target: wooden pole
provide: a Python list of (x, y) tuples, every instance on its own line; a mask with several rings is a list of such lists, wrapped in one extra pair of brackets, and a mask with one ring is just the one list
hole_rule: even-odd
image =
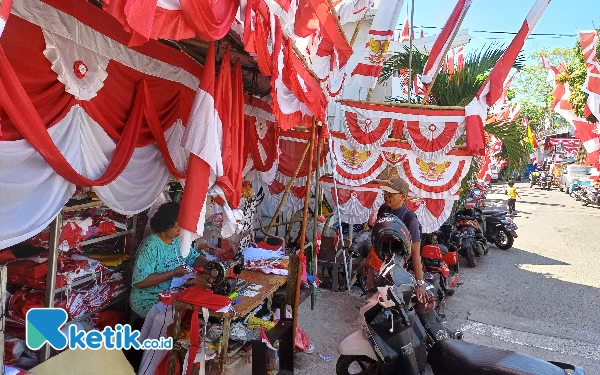
[[(310, 188), (312, 173), (311, 169), (313, 161), (314, 151), (314, 142), (316, 127), (317, 127), (315, 118), (313, 116), (313, 121), (310, 140), (309, 143), (310, 149), (307, 178), (306, 190), (301, 228), (299, 235), (299, 257), (302, 258), (304, 251), (306, 231), (307, 220), (310, 196)], [(301, 287), (302, 279), (301, 281), (302, 271), (302, 262), (299, 261), (296, 285), (296, 291), (294, 299), (293, 318), (293, 327), (294, 339), (295, 341), (296, 330), (298, 323), (298, 313)]]
[[(320, 124), (317, 129), (317, 136), (316, 140), (317, 144), (316, 157), (315, 188), (315, 201), (314, 210), (313, 217), (314, 215), (313, 228), (313, 241), (317, 241), (318, 227), (318, 222), (320, 199), (321, 196), (320, 191), (320, 170), (321, 148), (321, 137), (322, 129)], [(311, 310), (313, 310), (316, 302), (315, 294), (313, 293), (311, 296)], [(313, 262), (315, 275), (316, 277), (317, 270), (317, 266), (315, 262)]]
[(368, 11), (367, 9), (364, 14), (360, 20), (358, 21), (355, 29), (350, 42), (350, 46), (353, 47), (359, 34), (362, 24), (367, 15)]
[(298, 164), (291, 178), (287, 185), (283, 195), (281, 201), (268, 226), (265, 232), (265, 241), (268, 236), (270, 231), (277, 220), (277, 216), (278, 216), (286, 200), (290, 190), (300, 170), (302, 164), (311, 144), (309, 141), (305, 147), (305, 148)]
[(327, 0), (329, 6), (331, 11), (332, 16), (337, 26), (341, 33), (344, 37), (345, 40), (348, 44), (348, 40), (343, 30), (343, 28), (341, 24), (333, 3), (332, 4), (332, 0)]
[[(451, 47), (454, 40), (459, 30), (462, 23), (467, 12), (464, 12), (458, 22), (456, 29), (455, 29), (451, 38), (442, 56), (441, 62), (444, 60)], [(440, 71), (440, 69), (444, 64), (440, 63), (432, 80), (428, 86), (426, 93), (424, 97), (423, 104), (425, 105), (428, 103), (430, 94), (434, 84)]]
[(408, 102), (411, 103), (412, 82), (413, 82), (412, 75), (413, 77), (412, 70), (413, 48), (414, 26), (414, 0), (412, 0), (411, 9), (411, 21), (410, 19), (411, 26), (409, 38), (409, 66), (408, 89)]
[(406, 108), (419, 108), (437, 110), (463, 110), (466, 108), (459, 106), (444, 106), (428, 105), (408, 103), (381, 102), (367, 101), (347, 99), (340, 99), (339, 101), (371, 105), (379, 105), (395, 107)]

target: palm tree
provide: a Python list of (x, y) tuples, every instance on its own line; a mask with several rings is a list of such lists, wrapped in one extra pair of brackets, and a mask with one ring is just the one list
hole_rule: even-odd
[[(442, 106), (466, 106), (475, 96), (492, 69), (505, 52), (505, 48), (496, 44), (492, 44), (481, 49), (470, 53), (465, 56), (464, 69), (451, 75), (441, 70), (432, 88), (429, 103)], [(523, 132), (520, 126), (515, 123), (490, 123), (485, 126), (485, 131), (489, 134), (495, 136), (503, 142), (504, 147), (500, 157), (508, 161), (507, 175), (516, 170), (521, 170), (525, 168), (527, 155)], [(397, 53), (385, 62), (379, 79), (380, 83), (385, 82), (396, 72), (409, 67), (409, 51), (406, 47), (405, 52)], [(412, 51), (412, 74), (409, 81), (412, 82), (413, 76), (422, 72), (426, 63), (428, 56), (418, 51)], [(471, 170), (463, 181), (463, 190), (479, 168), (479, 164), (476, 160), (471, 166)], [(524, 58), (520, 54), (515, 63), (514, 68), (519, 69), (524, 65)], [(459, 139), (458, 144), (464, 143), (464, 139)], [(418, 98), (419, 104), (424, 98)]]

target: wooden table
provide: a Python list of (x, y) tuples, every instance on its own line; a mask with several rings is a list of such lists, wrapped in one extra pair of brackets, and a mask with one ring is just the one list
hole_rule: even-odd
[[(266, 298), (270, 300), (273, 294), (282, 286), (286, 284), (287, 280), (287, 276), (268, 275), (260, 272), (244, 270), (240, 275), (240, 279), (247, 281), (250, 284), (255, 284), (263, 286), (254, 297), (241, 296), (242, 301), (234, 306), (228, 312), (222, 313), (211, 311), (210, 315), (224, 320), (223, 325), (223, 339), (219, 362), (221, 374), (224, 374), (225, 368), (228, 362), (228, 356), (227, 354), (231, 328), (231, 321), (237, 319), (243, 318), (262, 303)], [(195, 305), (179, 301), (174, 301), (175, 313), (175, 319), (172, 337), (174, 343), (178, 341), (181, 325), (182, 309), (193, 309)], [(169, 365), (169, 375), (174, 375), (176, 362), (176, 357), (175, 348), (170, 352)]]

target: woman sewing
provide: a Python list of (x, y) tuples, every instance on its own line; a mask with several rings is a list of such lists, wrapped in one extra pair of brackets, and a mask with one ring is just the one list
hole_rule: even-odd
[(157, 302), (157, 297), (161, 291), (170, 289), (173, 278), (183, 276), (190, 272), (189, 266), (196, 267), (203, 267), (208, 261), (192, 248), (189, 254), (185, 259), (181, 254), (178, 237), (180, 229), (177, 223), (179, 212), (179, 204), (175, 202), (169, 202), (160, 206), (149, 222), (153, 233), (144, 239), (138, 248), (132, 279), (132, 289), (130, 297), (131, 308), (140, 318), (145, 319), (148, 313)]

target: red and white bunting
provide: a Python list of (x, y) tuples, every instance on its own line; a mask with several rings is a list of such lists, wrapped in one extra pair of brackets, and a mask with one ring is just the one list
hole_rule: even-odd
[(324, 194), (327, 201), (331, 206), (337, 205), (339, 208), (342, 222), (353, 224), (361, 224), (367, 222), (372, 211), (377, 209), (384, 203), (383, 192), (379, 184), (369, 184), (358, 186), (349, 186), (337, 183), (337, 196), (332, 178), (324, 178), (322, 182), (324, 190)]
[(454, 196), (444, 199), (421, 198), (414, 201), (407, 201), (406, 204), (408, 208), (415, 212), (422, 228), (422, 233), (431, 233), (439, 229), (450, 216), (451, 215), (454, 203), (458, 198), (457, 196)]
[(402, 134), (417, 155), (421, 158), (428, 161), (436, 160), (444, 155), (453, 147), (460, 136), (464, 135), (465, 122), (464, 111), (458, 110), (437, 110), (406, 108), (381, 105), (372, 105), (346, 101), (342, 101), (342, 111), (346, 123), (344, 129), (347, 139), (354, 148), (360, 151), (377, 149), (385, 143), (394, 127)]
[(588, 94), (587, 104), (589, 109), (596, 119), (600, 120), (600, 65), (597, 59), (597, 56), (598, 32), (594, 30), (595, 31), (580, 31), (580, 41), (581, 47), (586, 63), (587, 76), (584, 84), (582, 90)]
[[(433, 78), (443, 62), (444, 54), (447, 50), (455, 31), (459, 26), (459, 22), (471, 5), (472, 0), (458, 0), (458, 1), (453, 11), (434, 44), (430, 53), (423, 72), (422, 81), (424, 84), (428, 84), (432, 82)], [(463, 55), (463, 68), (464, 66), (464, 53)]]
[(470, 153), (482, 155), (485, 153), (485, 138), (484, 125), (486, 122), (488, 108), (495, 103), (501, 97), (505, 81), (517, 58), (527, 38), (532, 31), (550, 2), (550, 0), (536, 0), (533, 6), (529, 12), (521, 28), (503, 55), (492, 70), (490, 74), (475, 97), (470, 104), (466, 106), (467, 124), (467, 147)]
[(1, 4), (0, 5), (0, 36), (1, 36), (4, 30), (7, 21), (11, 11), (13, 0), (3, 0)]
[(355, 82), (361, 87), (368, 89), (374, 88), (381, 72), (390, 43), (394, 36), (394, 32), (403, 4), (403, 0), (381, 0), (370, 30), (368, 34), (364, 50), (358, 64), (353, 71), (351, 75), (351, 79), (347, 84), (351, 82)]
[(410, 27), (408, 18), (406, 18), (403, 28), (399, 36), (398, 41), (402, 43), (407, 42), (409, 42), (410, 38)]

